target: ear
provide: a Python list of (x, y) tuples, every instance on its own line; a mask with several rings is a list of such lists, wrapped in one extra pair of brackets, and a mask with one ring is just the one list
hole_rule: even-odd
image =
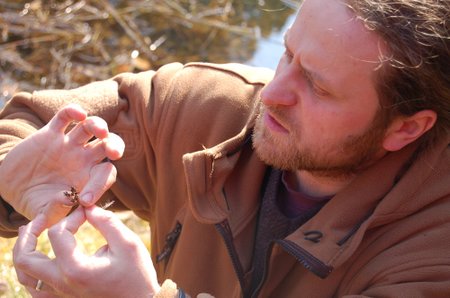
[(418, 139), (433, 127), (437, 119), (436, 111), (428, 110), (422, 110), (411, 116), (406, 116), (408, 117), (401, 116), (393, 120), (387, 130), (383, 144), (383, 148), (388, 151), (397, 151)]

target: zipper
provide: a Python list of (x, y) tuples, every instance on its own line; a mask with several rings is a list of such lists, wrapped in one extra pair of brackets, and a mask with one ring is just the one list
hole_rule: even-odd
[(250, 295), (244, 297), (258, 297), (260, 291), (265, 282), (267, 277), (267, 273), (269, 268), (269, 262), (273, 246), (274, 243), (272, 241), (268, 249), (268, 251), (265, 262), (266, 262), (266, 265), (264, 267), (264, 271), (261, 279), (258, 285), (255, 287), (254, 288), (252, 284), (252, 289), (250, 289), (249, 294)]
[(327, 277), (332, 271), (333, 267), (327, 265), (318, 259), (302, 248), (298, 246), (292, 242), (287, 240), (277, 240), (276, 243), (278, 244), (290, 254), (294, 256), (304, 267), (323, 279)]
[(244, 293), (245, 285), (244, 276), (244, 272), (235, 247), (233, 241), (232, 232), (231, 234), (231, 229), (227, 220), (225, 220), (220, 223), (214, 225), (224, 240), (227, 249), (231, 259), (233, 267), (238, 278), (241, 288), (242, 293)]
[(294, 256), (304, 267), (323, 279), (329, 275), (333, 269), (332, 267), (325, 264), (321, 261), (303, 249), (292, 242), (287, 240), (275, 240), (269, 248), (266, 261), (267, 263), (264, 270), (263, 276), (258, 286), (254, 288), (249, 296), (253, 298), (258, 297), (260, 291), (266, 280), (269, 267), (269, 264), (268, 264), (273, 246), (274, 242), (278, 244), (285, 250), (290, 254)]
[(182, 226), (180, 222), (177, 222), (175, 227), (168, 235), (167, 233), (165, 245), (161, 253), (156, 256), (156, 262), (158, 263), (166, 259), (166, 261), (169, 257), (181, 232)]

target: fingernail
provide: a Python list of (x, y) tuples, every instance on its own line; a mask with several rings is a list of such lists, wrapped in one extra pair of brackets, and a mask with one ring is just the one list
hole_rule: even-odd
[(93, 195), (90, 193), (85, 193), (87, 194), (83, 194), (80, 199), (84, 205), (88, 205), (92, 203), (93, 199)]

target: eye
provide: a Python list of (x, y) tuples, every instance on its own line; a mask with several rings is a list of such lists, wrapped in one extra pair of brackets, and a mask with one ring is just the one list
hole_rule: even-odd
[(310, 77), (306, 76), (306, 77), (308, 84), (313, 92), (315, 94), (319, 96), (326, 96), (330, 94), (325, 90), (320, 87), (315, 83), (314, 82)]
[(322, 97), (330, 95), (330, 93), (316, 84), (314, 81), (314, 79), (307, 73), (303, 71), (302, 72), (309, 86), (315, 95)]
[(284, 57), (285, 55), (290, 62), (293, 58), (294, 56), (287, 48), (284, 53)]
[(315, 94), (319, 96), (328, 96), (329, 94), (330, 93), (326, 91), (313, 83), (312, 84), (312, 89)]
[[(316, 95), (320, 97), (330, 96), (329, 95), (331, 94), (329, 92), (319, 86), (311, 76), (308, 72), (307, 72), (299, 65), (301, 75), (304, 77), (310, 89)], [(294, 58), (294, 54), (286, 48), (283, 54), (283, 55), (286, 59), (285, 61), (290, 64)]]

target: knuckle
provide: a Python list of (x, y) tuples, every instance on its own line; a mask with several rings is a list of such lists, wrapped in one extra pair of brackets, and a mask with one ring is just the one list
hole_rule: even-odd
[(109, 210), (104, 210), (104, 215), (106, 220), (111, 221), (109, 222), (114, 223), (116, 219), (116, 215), (111, 211)]
[(122, 137), (119, 137), (121, 136), (113, 132), (110, 132), (109, 135), (108, 135), (111, 140), (117, 142), (123, 142), (123, 141)]
[(104, 188), (108, 188), (116, 181), (117, 175), (117, 170), (115, 166), (110, 162), (105, 162), (107, 163), (102, 163), (102, 170), (101, 168), (102, 174), (102, 178), (103, 178), (100, 182)]
[(111, 166), (109, 167), (111, 167), (110, 171), (112, 180), (113, 180), (111, 184), (116, 180), (117, 174), (117, 168), (111, 163), (110, 162)]
[(57, 224), (53, 226), (48, 229), (48, 237), (51, 239), (58, 237), (61, 233), (61, 229), (59, 225)]
[(108, 186), (104, 183), (103, 183), (96, 181), (91, 181), (89, 185), (86, 187), (85, 188), (84, 192), (90, 192), (94, 194), (94, 196), (99, 198), (108, 188)]
[(22, 254), (17, 254), (19, 255), (14, 255), (14, 266), (16, 267), (17, 271), (21, 271), (21, 270), (25, 271), (29, 268), (30, 264), (27, 257), (26, 256)]
[(99, 124), (106, 125), (106, 121), (102, 118), (98, 116), (97, 116), (94, 115), (89, 117), (92, 121), (97, 123)]
[(19, 271), (16, 272), (17, 277), (17, 281), (18, 280), (20, 284), (25, 284), (27, 280), (27, 279), (26, 275)]
[(111, 187), (115, 182), (117, 178), (117, 170), (113, 165), (108, 176), (108, 177), (105, 184), (103, 185), (104, 187), (104, 191)]
[(102, 216), (102, 221), (107, 223), (108, 225), (113, 226), (117, 226), (117, 220), (118, 220), (116, 216), (112, 211), (108, 210), (103, 210), (102, 213), (104, 213), (100, 216)]
[(104, 119), (97, 116), (93, 116), (89, 117), (89, 123), (87, 124), (99, 127), (103, 129), (107, 128), (108, 127), (106, 121)]
[(135, 234), (133, 233), (129, 233), (125, 239), (125, 243), (124, 243), (129, 250), (130, 252), (135, 253), (139, 252), (141, 247), (141, 241), (139, 237)]

